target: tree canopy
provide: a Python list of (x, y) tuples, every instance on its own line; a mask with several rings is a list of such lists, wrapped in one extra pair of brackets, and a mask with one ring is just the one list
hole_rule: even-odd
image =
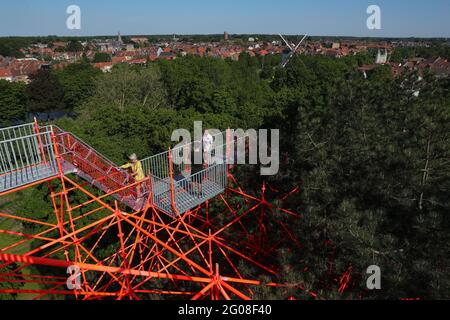
[[(303, 215), (291, 228), (302, 243), (295, 247), (280, 229), (272, 236), (283, 245), (277, 254), (278, 282), (303, 283), (326, 298), (400, 298), (413, 297), (445, 299), (450, 291), (448, 244), (450, 240), (450, 160), (450, 80), (427, 74), (421, 81), (415, 72), (394, 77), (389, 68), (379, 66), (365, 79), (356, 68), (373, 58), (366, 55), (337, 59), (321, 56), (296, 56), (285, 69), (279, 67), (281, 57), (252, 57), (243, 54), (239, 61), (183, 56), (173, 61), (158, 61), (145, 67), (120, 64), (104, 75), (87, 64), (75, 64), (61, 71), (40, 71), (28, 86), (0, 82), (0, 121), (5, 124), (22, 117), (26, 106), (32, 111), (72, 108), (78, 113), (76, 119), (58, 119), (58, 125), (76, 134), (117, 163), (123, 162), (131, 151), (143, 157), (168, 149), (172, 130), (180, 128), (191, 129), (194, 121), (204, 121), (204, 127), (219, 128), (259, 128), (280, 129), (281, 167), (279, 174), (268, 179), (268, 183), (276, 189), (287, 192), (297, 185), (301, 190), (288, 203), (291, 209)], [(370, 265), (379, 265), (383, 271), (383, 291), (369, 292), (365, 289), (366, 271)], [(236, 172), (250, 193), (257, 193), (258, 168), (245, 168)], [(36, 190), (41, 194), (21, 203), (30, 213), (45, 214), (37, 209), (45, 205), (47, 190)], [(347, 269), (352, 271), (348, 290), (342, 293), (337, 280)], [(259, 297), (286, 298), (271, 292), (259, 292)]]
[(0, 80), (0, 126), (4, 127), (9, 126), (15, 123), (19, 123), (25, 120), (27, 107), (26, 101), (25, 90), (25, 85), (21, 83), (11, 83), (5, 80)]
[(65, 109), (64, 108), (64, 89), (61, 85), (57, 77), (49, 70), (42, 69), (35, 74), (31, 76), (31, 82), (27, 87), (25, 91), (27, 98), (28, 111), (32, 112), (45, 112)]

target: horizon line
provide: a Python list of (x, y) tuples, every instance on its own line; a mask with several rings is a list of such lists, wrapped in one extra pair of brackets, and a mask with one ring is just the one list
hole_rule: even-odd
[[(356, 38), (379, 39), (433, 39), (450, 40), (450, 36), (413, 36), (415, 35), (407, 36), (375, 36), (341, 35), (308, 35), (308, 37), (315, 38)], [(0, 35), (0, 38), (48, 38), (52, 37), (69, 38), (83, 38), (106, 37), (117, 37), (119, 34), (106, 34), (84, 35), (66, 35), (50, 34), (48, 35)], [(152, 37), (159, 36), (163, 37), (174, 36), (223, 36), (224, 32), (222, 33), (188, 33), (184, 34), (178, 33), (145, 34), (121, 34), (122, 37), (139, 36), (147, 36)], [(279, 36), (279, 33), (229, 33), (230, 36), (259, 36)], [(298, 34), (280, 33), (285, 36), (302, 36), (306, 34)]]

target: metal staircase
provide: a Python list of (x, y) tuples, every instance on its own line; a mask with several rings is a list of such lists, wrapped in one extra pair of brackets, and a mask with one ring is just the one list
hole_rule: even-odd
[(135, 182), (128, 173), (119, 169), (116, 164), (74, 135), (55, 126), (39, 126), (36, 122), (23, 125), (0, 129), (0, 195), (41, 182), (59, 175), (75, 174), (87, 181), (92, 185), (106, 193), (111, 194), (121, 203), (134, 210), (139, 211), (151, 195), (153, 204), (159, 209), (172, 216), (181, 215), (223, 192), (228, 184), (228, 173), (229, 167), (225, 157), (229, 143), (229, 137), (226, 143), (219, 146), (215, 146), (215, 150), (222, 149), (221, 160), (200, 172), (191, 175), (190, 167), (187, 161), (181, 161), (180, 157), (187, 157), (192, 150), (193, 143), (141, 160), (147, 178), (140, 186), (128, 187)]

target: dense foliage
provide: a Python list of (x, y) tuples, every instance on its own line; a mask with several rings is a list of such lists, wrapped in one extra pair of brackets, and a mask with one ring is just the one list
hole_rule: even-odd
[(11, 83), (5, 80), (0, 80), (0, 127), (9, 126), (24, 119), (26, 115), (27, 109), (26, 104), (25, 89), (25, 85), (20, 83)]
[(396, 48), (391, 57), (392, 62), (400, 62), (405, 59), (414, 58), (424, 58), (426, 59), (440, 57), (446, 59), (450, 59), (450, 46), (441, 44), (437, 44), (430, 47), (418, 46), (408, 47), (404, 47)]
[[(338, 288), (329, 270), (328, 259), (318, 260), (318, 256), (333, 253), (334, 270), (341, 274), (348, 268), (352, 269), (356, 288), (364, 288), (367, 277), (364, 273), (369, 265), (379, 265), (383, 271), (383, 290), (369, 294), (381, 298), (415, 297), (440, 298), (448, 297), (450, 286), (448, 267), (450, 258), (448, 249), (450, 221), (448, 217), (450, 180), (450, 103), (449, 80), (436, 80), (432, 75), (419, 85), (414, 74), (394, 80), (390, 73), (380, 69), (373, 73), (368, 81), (342, 67), (336, 62), (301, 59), (292, 64), (280, 79), (291, 79), (281, 85), (278, 102), (283, 109), (281, 113), (290, 130), (284, 134), (287, 157), (284, 169), (273, 181), (281, 187), (301, 181), (303, 188), (301, 196), (292, 203), (305, 217), (298, 225), (298, 232), (304, 240), (304, 249), (285, 258), (293, 266), (292, 277), (309, 283), (312, 288)], [(311, 274), (304, 275), (301, 271), (305, 264), (313, 267)], [(357, 299), (359, 290), (346, 294)], [(414, 90), (421, 90), (418, 99), (413, 94)]]
[(110, 62), (112, 60), (111, 55), (107, 53), (97, 52), (94, 57), (93, 61), (91, 62), (95, 63), (106, 62)]
[[(178, 128), (192, 129), (193, 121), (204, 120), (205, 127), (224, 128), (277, 128), (281, 130), (282, 166), (279, 174), (269, 178), (269, 184), (287, 192), (300, 183), (302, 191), (290, 200), (290, 208), (301, 213), (303, 217), (292, 228), (301, 242), (301, 249), (284, 240), (284, 247), (278, 252), (279, 282), (301, 283), (327, 298), (400, 298), (405, 297), (448, 298), (450, 290), (449, 264), (450, 209), (450, 80), (428, 75), (419, 82), (416, 73), (394, 78), (389, 69), (382, 67), (375, 69), (366, 80), (355, 68), (368, 58), (360, 56), (339, 59), (298, 56), (284, 69), (279, 68), (280, 57), (256, 58), (244, 55), (238, 62), (208, 58), (184, 57), (171, 62), (161, 61), (145, 67), (116, 66), (110, 74), (98, 74), (87, 65), (74, 65), (62, 71), (42, 73), (26, 89), (30, 111), (63, 107), (73, 108), (78, 114), (75, 119), (61, 119), (57, 124), (72, 131), (117, 162), (124, 161), (126, 154), (132, 151), (144, 156), (168, 148), (172, 130)], [(16, 107), (0, 115), (5, 124), (21, 115), (24, 109), (23, 88), (0, 83), (0, 109), (10, 103)], [(382, 291), (370, 292), (365, 291), (366, 269), (373, 264), (382, 267)], [(47, 190), (34, 190), (42, 196), (27, 197), (21, 204), (30, 212), (45, 214), (37, 208), (45, 208)], [(261, 179), (256, 169), (240, 173), (250, 193)], [(350, 288), (342, 294), (337, 278), (347, 270), (351, 270)], [(261, 291), (259, 297), (286, 298), (285, 294)], [(293, 289), (291, 295), (300, 294)]]

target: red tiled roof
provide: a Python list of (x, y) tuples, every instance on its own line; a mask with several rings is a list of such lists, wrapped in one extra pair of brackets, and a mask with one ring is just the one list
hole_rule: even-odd
[(127, 63), (132, 64), (143, 64), (147, 63), (147, 59), (143, 58), (139, 59), (135, 59), (127, 61)]
[(112, 67), (113, 65), (113, 63), (111, 62), (102, 62), (98, 63), (92, 63), (92, 64), (95, 68), (104, 69), (102, 68)]
[(38, 71), (41, 67), (45, 63), (41, 61), (31, 60), (13, 60), (10, 65), (10, 69), (14, 77), (21, 76), (27, 76), (32, 74)]
[(12, 77), (12, 73), (11, 70), (7, 69), (0, 69), (0, 78), (5, 78)]
[(66, 43), (64, 42), (53, 42), (53, 46), (56, 47), (65, 47), (66, 45)]
[(374, 64), (370, 65), (364, 65), (358, 68), (359, 71), (364, 71), (362, 72), (369, 71), (370, 71), (376, 68), (378, 66)]
[(112, 61), (110, 62), (114, 63), (118, 63), (125, 62), (127, 61), (127, 58), (124, 56), (119, 56), (115, 57), (112, 57)]

